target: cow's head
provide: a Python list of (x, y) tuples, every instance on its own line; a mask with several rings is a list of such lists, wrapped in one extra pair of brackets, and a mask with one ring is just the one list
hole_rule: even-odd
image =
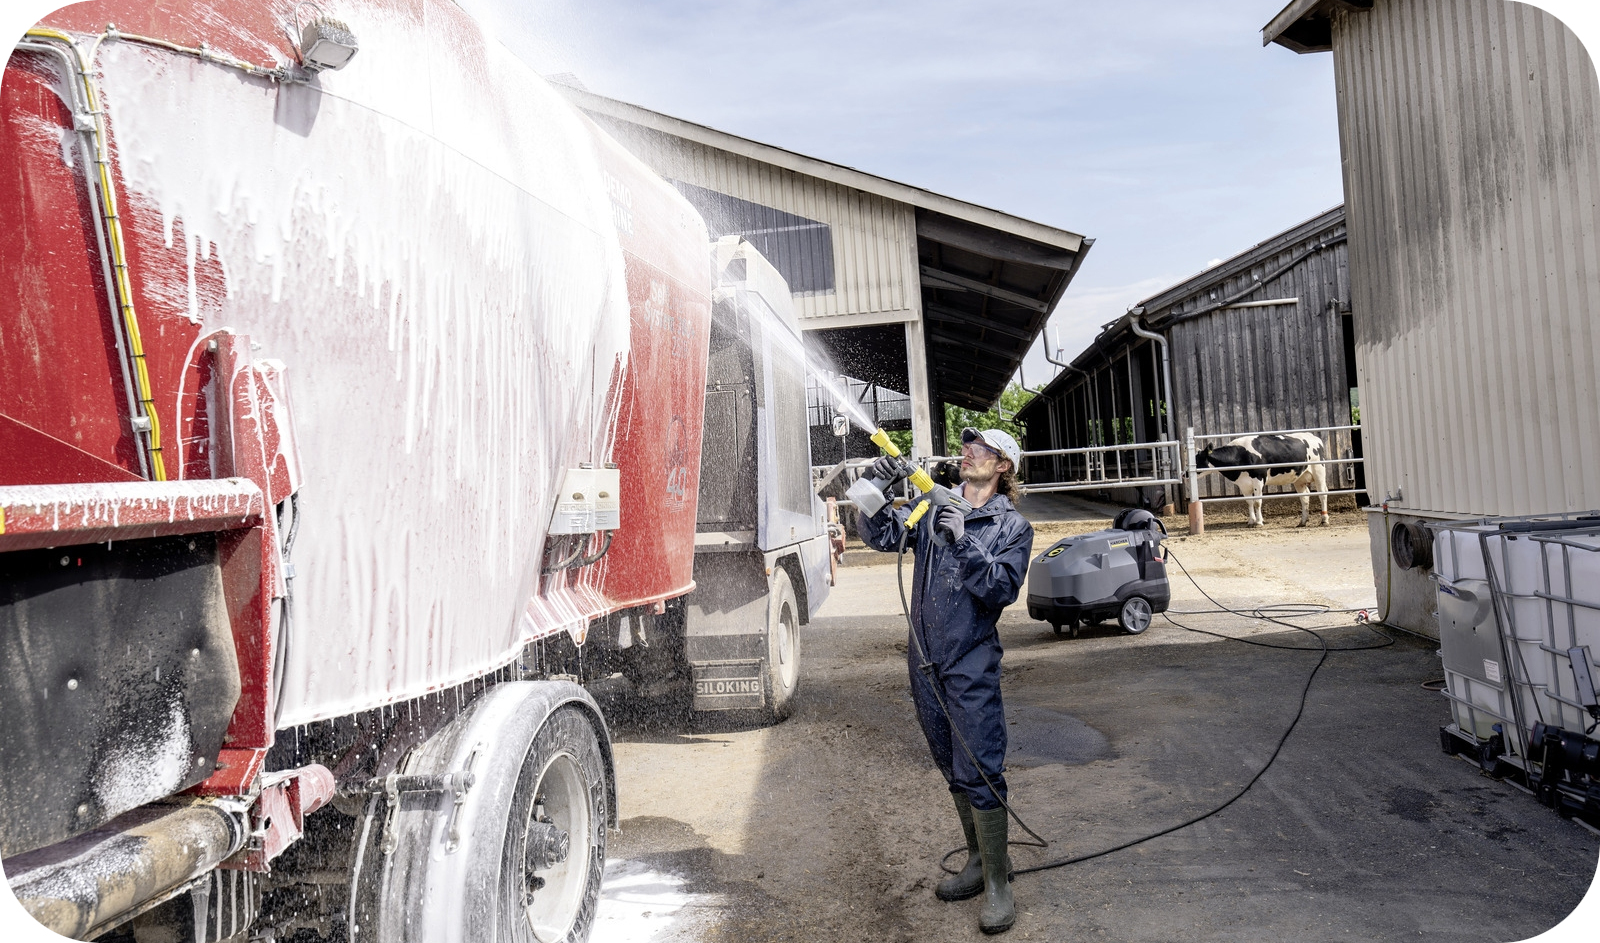
[(1244, 448), (1237, 445), (1228, 444), (1205, 449), (1196, 453), (1195, 464), (1197, 468), (1228, 469), (1243, 465), (1251, 465), (1260, 459)]

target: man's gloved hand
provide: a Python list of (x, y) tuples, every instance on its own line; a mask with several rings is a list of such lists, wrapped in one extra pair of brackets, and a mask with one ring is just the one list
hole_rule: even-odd
[(894, 483), (910, 476), (903, 463), (887, 456), (881, 456), (874, 461), (869, 469), (869, 477), (888, 483)]
[(939, 510), (935, 523), (936, 532), (941, 534), (952, 544), (960, 540), (964, 533), (964, 512), (960, 508), (952, 506), (945, 506)]

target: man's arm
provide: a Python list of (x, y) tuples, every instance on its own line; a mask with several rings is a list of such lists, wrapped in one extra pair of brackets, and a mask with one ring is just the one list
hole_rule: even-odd
[(880, 510), (878, 514), (869, 517), (864, 514), (857, 514), (857, 528), (864, 543), (877, 550), (894, 553), (905, 529), (891, 502)]
[(969, 532), (951, 547), (961, 562), (963, 586), (990, 609), (999, 610), (1015, 601), (1019, 594), (1027, 571), (1033, 540), (1033, 528), (1018, 516), (1021, 525), (1010, 529), (1005, 538), (992, 552), (977, 541)]

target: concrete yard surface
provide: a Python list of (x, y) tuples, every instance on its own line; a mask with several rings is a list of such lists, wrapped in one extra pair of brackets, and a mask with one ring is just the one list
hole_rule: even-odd
[[(1141, 636), (1125, 636), (1113, 625), (1085, 628), (1079, 638), (1059, 638), (1018, 604), (1002, 617), (1003, 687), (1010, 727), (1008, 775), (1013, 806), (1050, 847), (1012, 847), (1017, 867), (1095, 852), (1184, 822), (1226, 803), (1267, 763), (1304, 699), (1304, 714), (1268, 771), (1234, 803), (1197, 823), (1116, 853), (1015, 879), (1019, 921), (1005, 939), (1139, 941), (1524, 940), (1555, 925), (1574, 908), (1596, 875), (1597, 835), (1439, 748), (1439, 727), (1449, 721), (1444, 697), (1422, 685), (1443, 675), (1434, 642), (1398, 633), (1389, 641), (1340, 612), (1298, 620), (1320, 626), (1331, 651), (1306, 689), (1321, 654), (1315, 637), (1291, 628), (1225, 614), (1171, 614), (1187, 627), (1303, 650), (1258, 647), (1193, 632), (1160, 618)], [(838, 586), (817, 619), (803, 628), (801, 700), (789, 721), (764, 729), (700, 720), (685, 730), (624, 718), (615, 729), (620, 817), (594, 940), (677, 941), (978, 941), (978, 900), (943, 904), (932, 895), (941, 857), (962, 842), (946, 787), (930, 761), (907, 694), (904, 623), (890, 557), (883, 564), (840, 568)], [(1283, 516), (1256, 530), (1228, 528), (1170, 542), (1175, 555), (1216, 600), (1235, 609), (1296, 602), (1349, 609), (1374, 605), (1365, 527), (1350, 513), (1330, 527), (1298, 530)], [(1174, 610), (1211, 606), (1174, 566)], [(1056, 539), (1042, 526), (1035, 550)], [(1013, 842), (1030, 840), (1012, 824)]]

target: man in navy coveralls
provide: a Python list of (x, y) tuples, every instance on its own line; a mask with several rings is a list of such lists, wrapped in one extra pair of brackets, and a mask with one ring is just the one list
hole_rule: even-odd
[[(1015, 439), (1000, 429), (962, 431), (961, 494), (973, 507), (967, 514), (952, 506), (939, 509), (930, 527), (922, 523), (907, 538), (915, 557), (910, 621), (917, 637), (907, 645), (910, 683), (917, 714), (934, 760), (948, 782), (966, 838), (969, 856), (964, 869), (939, 883), (934, 892), (941, 900), (960, 900), (986, 894), (979, 925), (985, 933), (1002, 933), (1015, 923), (1015, 908), (1009, 883), (1004, 770), (1006, 727), (999, 683), (1002, 650), (995, 624), (1002, 610), (1016, 600), (1026, 576), (1034, 530), (1012, 504), (1018, 495), (1015, 474), (1020, 455)], [(905, 533), (904, 514), (887, 505), (877, 515), (859, 520), (862, 540), (880, 551), (895, 551)], [(885, 480), (904, 477), (897, 462), (884, 458), (874, 464), (871, 475)]]

